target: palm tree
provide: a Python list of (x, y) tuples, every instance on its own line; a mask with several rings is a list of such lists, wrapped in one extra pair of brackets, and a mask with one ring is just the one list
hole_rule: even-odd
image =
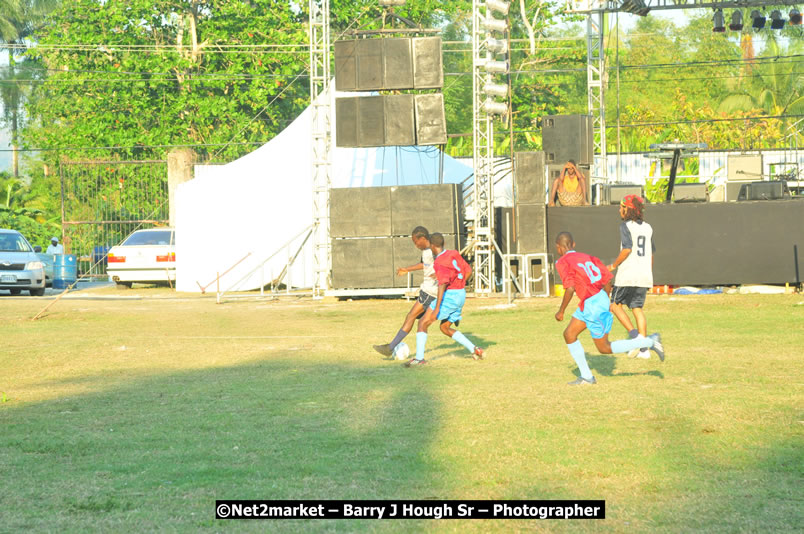
[(0, 0), (0, 44), (10, 42), (17, 38), (18, 32), (17, 21), (21, 20), (23, 9), (22, 0)]
[[(758, 62), (751, 70), (753, 76), (735, 93), (728, 96), (720, 104), (717, 110), (727, 113), (741, 111), (745, 112), (760, 109), (772, 116), (778, 116), (788, 114), (798, 114), (804, 112), (804, 75), (797, 69), (801, 63), (781, 60)], [(787, 51), (781, 51), (779, 46), (773, 34), (769, 34), (766, 44), (766, 49), (761, 57), (777, 57), (793, 53), (798, 46), (792, 43)]]
[(15, 53), (19, 45), (24, 45), (45, 19), (45, 15), (54, 9), (58, 4), (59, 0), (0, 0), (0, 50), (7, 49), (9, 53), (9, 65), (0, 72), (0, 100), (3, 106), (2, 122), (8, 125), (11, 131), (13, 171), (15, 177), (19, 177), (19, 132), (21, 125), (21, 113), (24, 95), (20, 85), (16, 81), (16, 60)]

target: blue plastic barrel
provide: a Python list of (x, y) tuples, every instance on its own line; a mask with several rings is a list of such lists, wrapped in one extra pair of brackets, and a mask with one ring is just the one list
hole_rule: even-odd
[(65, 289), (74, 283), (77, 278), (77, 259), (76, 255), (55, 255), (52, 287), (55, 289)]

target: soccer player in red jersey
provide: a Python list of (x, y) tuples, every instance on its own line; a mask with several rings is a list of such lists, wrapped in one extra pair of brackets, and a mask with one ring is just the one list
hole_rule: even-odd
[(425, 364), (424, 355), (427, 336), (427, 330), (431, 324), (437, 320), (441, 321), (440, 329), (442, 333), (456, 341), (466, 348), (472, 355), (474, 359), (482, 359), (485, 354), (484, 349), (477, 347), (463, 334), (457, 330), (452, 328), (452, 324), (460, 321), (462, 309), (466, 298), (465, 284), (471, 272), (471, 268), (456, 250), (444, 250), (444, 239), (442, 234), (436, 232), (430, 236), (431, 248), (435, 257), (434, 267), (439, 286), (437, 298), (431, 303), (429, 309), (423, 318), (419, 320), (416, 348), (416, 356), (404, 364), (408, 367)]
[(632, 349), (645, 347), (654, 350), (663, 359), (664, 354), (660, 334), (656, 333), (647, 337), (609, 342), (608, 337), (612, 326), (613, 318), (610, 308), (610, 297), (612, 274), (598, 258), (582, 253), (576, 252), (574, 240), (569, 232), (561, 232), (556, 239), (556, 248), (560, 258), (555, 264), (565, 289), (565, 293), (559, 309), (555, 316), (557, 321), (563, 321), (565, 311), (573, 296), (577, 293), (580, 303), (563, 334), (569, 351), (579, 368), (580, 377), (568, 384), (572, 385), (595, 384), (596, 381), (589, 368), (582, 345), (578, 339), (579, 333), (588, 328), (598, 350), (603, 354), (626, 353)]

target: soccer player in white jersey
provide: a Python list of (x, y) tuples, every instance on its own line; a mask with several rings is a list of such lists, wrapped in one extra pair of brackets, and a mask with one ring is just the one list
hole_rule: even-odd
[[(619, 211), (622, 221), (620, 229), (621, 250), (614, 262), (608, 267), (611, 272), (616, 271), (611, 298), (611, 310), (632, 338), (644, 338), (647, 334), (647, 322), (643, 309), (648, 290), (653, 286), (653, 257), (655, 249), (652, 226), (644, 220), (644, 199), (634, 194), (625, 197), (621, 202)], [(649, 359), (651, 353), (644, 349), (631, 351), (628, 356)], [(632, 312), (636, 323), (636, 329), (622, 306), (627, 305)], [(662, 362), (664, 359), (664, 352), (659, 352)]]
[(438, 284), (434, 267), (434, 257), (431, 249), (430, 236), (428, 230), (422, 226), (418, 226), (411, 232), (411, 237), (414, 244), (421, 252), (421, 262), (415, 265), (397, 269), (397, 275), (401, 276), (407, 273), (419, 270), (423, 270), (423, 280), (420, 285), (419, 296), (405, 318), (402, 326), (392, 341), (387, 344), (373, 346), (376, 351), (385, 356), (391, 357), (396, 346), (410, 333), (416, 319), (421, 319), (438, 294)]

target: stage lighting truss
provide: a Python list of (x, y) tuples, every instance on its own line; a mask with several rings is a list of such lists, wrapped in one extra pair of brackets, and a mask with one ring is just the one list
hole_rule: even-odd
[(483, 23), (486, 30), (491, 31), (495, 31), (503, 33), (508, 29), (508, 23), (507, 19), (495, 19), (489, 11)]
[(733, 31), (741, 31), (743, 28), (743, 18), (742, 11), (736, 10), (732, 12), (731, 18), (731, 22), (729, 25), (729, 29)]
[(649, 12), (651, 8), (646, 5), (644, 0), (625, 0), (620, 7), (623, 11), (641, 16), (646, 16)]
[(489, 95), (504, 98), (508, 98), (508, 86), (503, 84), (488, 83), (483, 86), (483, 92)]
[(500, 14), (502, 16), (507, 18), (510, 6), (510, 2), (503, 0), (486, 0), (486, 7), (492, 11)]
[(782, 18), (781, 12), (779, 10), (775, 10), (770, 13), (771, 25), (771, 29), (778, 30), (784, 28), (786, 20)]
[(506, 74), (509, 70), (507, 61), (488, 60), (485, 64), (485, 70), (491, 73)]
[(508, 108), (507, 103), (501, 102), (496, 101), (488, 97), (483, 104), (483, 109), (487, 114), (492, 115), (496, 115), (503, 116), (507, 114)]
[(763, 29), (766, 23), (766, 19), (764, 15), (758, 10), (752, 10), (750, 16), (752, 21), (751, 25), (753, 29), (758, 30)]
[(506, 54), (508, 51), (508, 44), (506, 40), (496, 39), (492, 37), (488, 37), (486, 41), (486, 48), (491, 52), (495, 54)]
[(801, 25), (802, 21), (802, 17), (801, 12), (795, 7), (790, 10), (789, 15), (789, 20), (791, 25)]
[(725, 26), (724, 17), (722, 9), (716, 9), (712, 18), (713, 22), (713, 32), (721, 33), (725, 31)]

